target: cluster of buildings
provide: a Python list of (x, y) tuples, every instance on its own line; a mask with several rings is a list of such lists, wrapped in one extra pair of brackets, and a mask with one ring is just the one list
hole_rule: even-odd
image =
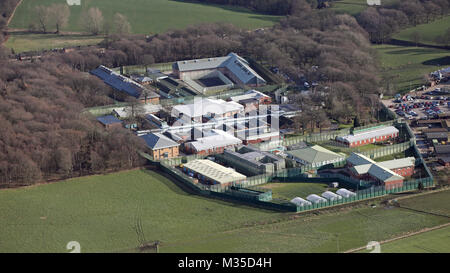
[[(302, 112), (296, 105), (284, 104), (273, 104), (272, 97), (254, 89), (248, 90), (224, 99), (203, 96), (206, 92), (230, 89), (237, 86), (257, 87), (266, 84), (265, 80), (253, 69), (246, 60), (234, 53), (222, 57), (180, 61), (173, 64), (171, 74), (165, 74), (158, 70), (148, 70), (145, 76), (135, 76), (128, 78), (103, 66), (99, 67), (91, 72), (113, 88), (142, 102), (139, 108), (140, 114), (150, 129), (140, 130), (125, 122), (136, 113), (136, 105), (115, 107), (109, 115), (96, 118), (107, 128), (126, 127), (135, 130), (148, 147), (148, 154), (155, 160), (169, 159), (192, 154), (201, 155), (207, 158), (193, 160), (178, 167), (195, 181), (202, 184), (228, 186), (240, 183), (255, 175), (275, 173), (287, 168), (288, 162), (290, 166), (300, 166), (307, 165), (315, 168), (345, 162), (347, 154), (335, 152), (318, 145), (289, 147), (280, 147), (279, 154), (260, 150), (253, 145), (261, 142), (280, 143), (282, 139), (279, 126), (280, 118), (291, 119)], [(354, 178), (373, 181), (389, 188), (401, 186), (406, 176), (411, 176), (414, 171), (414, 158), (409, 158), (378, 163), (360, 154), (354, 153), (347, 160), (346, 170), (348, 175)], [(373, 143), (390, 141), (398, 137), (400, 131), (393, 126), (379, 126), (353, 132), (349, 135), (336, 137), (336, 141), (347, 147), (356, 147)], [(320, 202), (324, 200), (337, 200), (343, 196), (352, 196), (351, 192), (341, 188), (340, 193), (326, 192), (321, 196), (311, 195), (305, 200), (299, 197), (291, 202), (305, 205)], [(198, 95), (192, 100), (183, 99), (181, 104), (171, 103), (160, 104), (160, 97), (169, 98), (193, 93)]]
[(405, 178), (413, 175), (415, 164), (415, 157), (409, 157), (400, 159), (396, 159), (382, 162), (376, 162), (369, 158), (359, 153), (352, 153), (347, 159), (347, 164), (346, 166), (348, 174), (352, 177), (357, 179), (364, 180), (375, 181), (377, 184), (385, 186), (386, 189), (401, 187)]

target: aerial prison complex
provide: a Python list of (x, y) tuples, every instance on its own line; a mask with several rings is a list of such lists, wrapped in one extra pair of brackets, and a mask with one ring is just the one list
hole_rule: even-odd
[[(134, 118), (136, 104), (125, 104), (111, 108), (111, 112), (96, 119), (107, 129), (126, 127), (140, 137), (147, 147), (146, 153), (149, 159), (159, 162), (167, 162), (178, 175), (186, 175), (195, 185), (214, 186), (227, 191), (240, 185), (239, 194), (250, 195), (259, 200), (271, 200), (271, 194), (253, 188), (243, 187), (258, 177), (276, 176), (281, 173), (300, 173), (306, 178), (338, 177), (335, 181), (346, 181), (357, 186), (337, 189), (339, 182), (334, 182), (326, 192), (296, 197), (290, 201), (298, 206), (307, 206), (327, 201), (334, 201), (355, 196), (358, 185), (383, 187), (389, 189), (401, 187), (414, 176), (417, 170), (415, 157), (406, 157), (380, 162), (357, 151), (360, 147), (371, 144), (376, 150), (400, 143), (399, 134), (401, 127), (395, 122), (362, 129), (338, 130), (325, 141), (304, 142), (302, 136), (290, 136), (294, 118), (302, 113), (301, 109), (286, 98), (280, 99), (275, 95), (257, 90), (268, 82), (243, 58), (232, 52), (226, 56), (174, 62), (171, 70), (163, 71), (147, 67), (143, 75), (123, 75), (111, 69), (101, 66), (91, 72), (116, 91), (135, 98), (139, 103), (139, 126)], [(219, 96), (214, 91), (228, 90)], [(212, 91), (213, 95), (205, 95)], [(297, 138), (303, 140), (290, 141)]]

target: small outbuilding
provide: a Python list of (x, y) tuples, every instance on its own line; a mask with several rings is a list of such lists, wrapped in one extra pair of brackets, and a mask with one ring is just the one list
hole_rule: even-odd
[(336, 193), (341, 196), (345, 198), (348, 198), (356, 196), (356, 193), (350, 191), (344, 188), (340, 188), (342, 189), (339, 189)]
[(306, 199), (311, 202), (311, 203), (316, 204), (327, 202), (327, 200), (326, 199), (315, 194), (308, 195)]
[(325, 191), (327, 192), (322, 193), (322, 197), (323, 197), (330, 201), (336, 201), (342, 199), (342, 197), (341, 196), (334, 193), (330, 191)]
[(299, 197), (297, 197), (293, 198), (290, 202), (296, 204), (298, 206), (308, 206), (313, 204), (311, 202)]
[(107, 129), (115, 128), (115, 127), (119, 128), (123, 126), (122, 125), (123, 121), (119, 120), (119, 119), (112, 115), (105, 115), (107, 116), (103, 116), (97, 117), (97, 121), (98, 121)]

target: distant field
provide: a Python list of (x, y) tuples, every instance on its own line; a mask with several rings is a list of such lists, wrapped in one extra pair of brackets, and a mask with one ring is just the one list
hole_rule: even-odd
[[(435, 230), (416, 235), (402, 239), (387, 243), (381, 245), (380, 249), (381, 253), (450, 253), (450, 227), (446, 227), (444, 228)], [(364, 250), (362, 253), (371, 251)]]
[(137, 236), (133, 228), (140, 218), (147, 241), (161, 240), (160, 252), (332, 252), (341, 251), (362, 246), (373, 240), (385, 240), (407, 232), (435, 226), (449, 222), (447, 218), (395, 208), (385, 208), (381, 206), (374, 208), (360, 208), (348, 209), (308, 216), (273, 212), (188, 194), (183, 191), (166, 178), (153, 172), (136, 170), (105, 175), (77, 178), (50, 184), (18, 189), (0, 190), (0, 252), (68, 252), (65, 247), (68, 241), (78, 241), (81, 245), (81, 252), (133, 252), (138, 244)]
[(36, 51), (48, 49), (78, 46), (91, 45), (100, 43), (104, 38), (100, 36), (85, 35), (73, 34), (69, 35), (43, 34), (34, 34), (19, 32), (21, 33), (11, 33), (5, 45), (8, 48), (14, 49), (15, 53), (20, 53), (26, 51)]
[[(68, 26), (63, 31), (83, 31), (82, 25), (80, 21), (80, 15), (83, 10), (92, 7), (97, 7), (101, 10), (106, 21), (111, 21), (115, 13), (119, 12), (125, 15), (131, 23), (133, 33), (144, 34), (159, 33), (164, 32), (170, 29), (180, 29), (190, 25), (206, 22), (226, 22), (231, 23), (243, 28), (250, 29), (273, 25), (281, 17), (256, 14), (246, 9), (226, 6), (208, 5), (181, 2), (169, 0), (129, 0), (125, 1), (119, 0), (81, 0), (81, 6), (70, 6), (71, 14)], [(53, 3), (66, 3), (66, 0), (24, 0), (17, 10), (10, 24), (10, 28), (28, 28), (29, 24), (36, 19), (34, 8), (38, 5), (49, 5)]]
[(420, 33), (420, 37), (419, 42), (424, 44), (437, 45), (442, 45), (435, 42), (436, 37), (444, 34), (450, 26), (450, 16), (446, 16), (441, 19), (439, 19), (427, 24), (423, 24), (413, 27), (404, 29), (392, 37), (396, 39), (403, 40), (413, 42), (412, 35), (416, 32)]
[(398, 92), (405, 92), (413, 88), (422, 86), (426, 81), (425, 76), (432, 72), (437, 70), (441, 67), (450, 65), (450, 50), (416, 47), (411, 47), (391, 45), (374, 45), (373, 48), (377, 50), (379, 54), (379, 58), (383, 74), (388, 77), (393, 77), (394, 88)]
[[(367, 4), (367, 0), (340, 0), (342, 1), (331, 2), (332, 4), (332, 9), (339, 13), (346, 13), (352, 15), (357, 15), (369, 7), (371, 7)], [(399, 2), (399, 0), (380, 0), (382, 6), (387, 6), (397, 2)]]

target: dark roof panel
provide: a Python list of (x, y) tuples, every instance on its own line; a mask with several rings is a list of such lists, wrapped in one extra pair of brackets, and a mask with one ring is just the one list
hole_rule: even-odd
[(118, 119), (114, 116), (110, 115), (105, 116), (97, 117), (97, 120), (101, 123), (105, 125), (108, 125), (116, 123), (120, 123), (124, 122)]

